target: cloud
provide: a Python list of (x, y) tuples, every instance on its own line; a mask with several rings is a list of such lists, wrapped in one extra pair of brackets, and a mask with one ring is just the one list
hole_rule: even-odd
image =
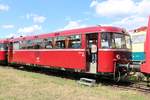
[(34, 16), (33, 19), (34, 22), (37, 23), (41, 23), (45, 22), (46, 18), (47, 17), (41, 16)]
[(97, 15), (102, 16), (112, 17), (113, 16), (128, 15), (135, 12), (136, 11), (130, 9), (135, 9), (135, 6), (133, 1), (131, 0), (106, 0), (102, 2), (97, 2), (99, 1), (96, 0), (92, 1), (92, 2), (90, 6), (92, 9), (93, 7)]
[(106, 0), (102, 2), (100, 2), (97, 0), (93, 0), (90, 5), (90, 7), (94, 9), (97, 15), (102, 16), (110, 17), (121, 16), (127, 16), (135, 14), (140, 15), (144, 15), (142, 14), (146, 15), (150, 14), (149, 10), (150, 4), (150, 0), (142, 0), (138, 2), (136, 2), (133, 0)]
[(24, 36), (28, 36), (35, 35), (40, 33), (42, 29), (42, 26), (37, 25), (33, 25), (31, 26), (23, 27), (18, 29), (17, 32), (13, 33), (11, 33), (5, 36), (5, 38), (9, 38), (13, 37), (17, 38), (16, 37)]
[(144, 26), (146, 26), (148, 21), (148, 18), (147, 17), (137, 16), (128, 16), (130, 17), (126, 17), (118, 21), (116, 21), (110, 24), (115, 25), (121, 27), (125, 27), (129, 29), (133, 29), (137, 27)]
[(133, 28), (133, 29), (138, 27), (147, 25), (147, 21), (148, 17), (150, 14), (149, 8), (150, 6), (150, 0), (138, 0), (140, 1), (132, 0), (106, 0), (102, 1), (96, 0), (92, 0), (91, 5), (90, 3), (90, 8), (94, 9), (94, 12), (100, 17), (102, 17), (113, 18), (114, 22), (108, 23), (109, 24), (123, 27), (131, 29)]
[(9, 24), (7, 25), (2, 25), (1, 27), (4, 29), (10, 29), (14, 28), (14, 25)]
[[(18, 34), (14, 33), (9, 33), (11, 34), (8, 34), (4, 37), (6, 38), (19, 37)], [(20, 34), (20, 36), (21, 36), (21, 35)]]
[(32, 19), (34, 23), (44, 23), (46, 19), (46, 17), (40, 15), (34, 14), (30, 13), (32, 14), (27, 14), (26, 17), (28, 19)]
[(0, 4), (0, 12), (4, 11), (8, 11), (10, 7), (8, 5)]
[(70, 20), (64, 27), (64, 28), (58, 30), (65, 30), (69, 29), (82, 28), (87, 26), (87, 25), (80, 23), (83, 21), (79, 20), (75, 21)]
[(150, 5), (150, 0), (142, 0), (142, 1), (138, 3), (137, 10), (136, 10), (139, 15), (145, 16), (150, 15), (150, 9), (149, 11)]
[(40, 32), (42, 29), (42, 27), (38, 25), (34, 25), (30, 26), (24, 27), (18, 29), (16, 33), (11, 33), (5, 36), (5, 38), (18, 37), (23, 36), (27, 36), (34, 35), (40, 33)]
[(31, 26), (20, 28), (18, 29), (17, 33), (23, 36), (36, 34), (36, 32), (38, 32), (42, 30), (42, 26), (37, 25), (33, 25)]

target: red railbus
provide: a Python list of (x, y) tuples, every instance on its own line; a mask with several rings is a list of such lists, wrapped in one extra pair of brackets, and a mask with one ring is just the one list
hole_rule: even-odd
[[(22, 64), (37, 66), (37, 65), (40, 66), (52, 68), (59, 68), (63, 70), (71, 70), (79, 72), (89, 73), (96, 74), (111, 74), (118, 73), (119, 71), (119, 75), (124, 75), (127, 71), (127, 66), (131, 57), (131, 43), (129, 35), (121, 28), (105, 26), (96, 26), (94, 27), (89, 27), (77, 29), (67, 30), (66, 31), (54, 32), (46, 34), (16, 38), (10, 40), (9, 46), (8, 59), (9, 63)], [(91, 46), (94, 42), (95, 43), (97, 47), (96, 57), (96, 61), (92, 64)]]
[(8, 40), (6, 39), (7, 40), (4, 39), (2, 40), (0, 40), (0, 64), (7, 64), (7, 56), (8, 44)]

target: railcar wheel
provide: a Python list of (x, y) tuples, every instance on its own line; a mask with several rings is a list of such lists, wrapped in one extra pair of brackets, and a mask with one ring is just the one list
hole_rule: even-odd
[(116, 71), (118, 72), (114, 72), (113, 77), (113, 78), (115, 82), (119, 82), (121, 79), (121, 75), (120, 71)]

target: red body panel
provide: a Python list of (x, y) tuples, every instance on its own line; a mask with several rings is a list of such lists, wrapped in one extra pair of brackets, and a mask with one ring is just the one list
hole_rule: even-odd
[(140, 68), (141, 68), (141, 72), (145, 73), (150, 74), (150, 18), (149, 16), (149, 20), (148, 27), (146, 36), (145, 47), (146, 59), (146, 63), (142, 64)]
[(6, 56), (6, 51), (2, 50), (0, 50), (0, 61), (5, 61), (7, 59)]
[(114, 72), (114, 62), (113, 61), (115, 57), (115, 53), (112, 51), (99, 51), (98, 54), (98, 72)]
[(82, 50), (71, 50), (67, 49), (69, 50), (39, 50), (33, 51), (35, 50), (31, 51), (29, 50), (25, 51), (27, 50), (17, 51), (13, 51), (13, 58), (11, 62), (14, 62), (22, 64), (35, 64), (45, 66), (54, 67), (58, 68), (57, 67), (67, 68), (76, 69), (85, 70), (86, 68), (85, 69), (86, 64), (84, 51)]

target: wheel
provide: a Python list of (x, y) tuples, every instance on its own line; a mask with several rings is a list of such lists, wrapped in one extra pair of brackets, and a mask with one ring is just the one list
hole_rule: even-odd
[(121, 75), (120, 71), (116, 71), (118, 72), (114, 72), (113, 77), (115, 82), (119, 82), (121, 79)]

